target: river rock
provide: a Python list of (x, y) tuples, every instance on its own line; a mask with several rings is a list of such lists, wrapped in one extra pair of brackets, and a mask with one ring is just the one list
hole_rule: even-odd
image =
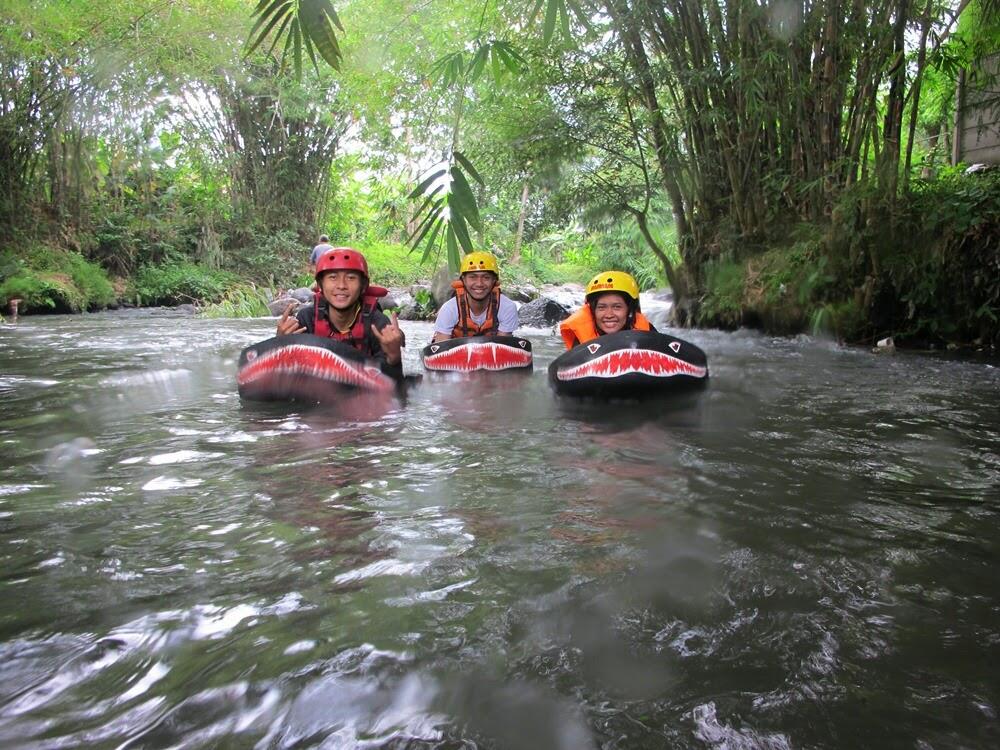
[(436, 307), (440, 308), (452, 295), (453, 290), (451, 284), (453, 277), (447, 266), (442, 266), (435, 274), (431, 281), (430, 290)]
[(397, 312), (397, 318), (401, 320), (414, 321), (422, 320), (423, 316), (422, 313), (418, 307), (412, 304), (401, 305)]
[(383, 298), (382, 304), (383, 310), (391, 307), (396, 308), (401, 308), (414, 304), (414, 298), (408, 289), (394, 288), (390, 288), (387, 297)]
[(884, 353), (891, 354), (895, 352), (895, 346), (893, 338), (891, 336), (882, 339), (878, 341), (875, 350), (878, 353)]
[(521, 306), (519, 310), (519, 325), (526, 327), (549, 327), (569, 316), (569, 310), (561, 304), (546, 297), (540, 297)]
[(418, 321), (427, 321), (434, 320), (437, 314), (436, 310), (414, 303), (401, 306), (397, 314), (400, 319)]
[(305, 287), (301, 287), (289, 291), (286, 296), (290, 297), (303, 304), (306, 304), (312, 301), (314, 293), (312, 289)]
[(197, 309), (194, 304), (187, 303), (177, 305), (174, 309), (178, 312), (190, 315), (194, 315), (197, 313)]
[(547, 298), (561, 305), (566, 309), (572, 310), (583, 305), (585, 298), (583, 285), (572, 283), (558, 285), (547, 285), (543, 286), (540, 292), (541, 298)]
[(303, 304), (292, 297), (281, 297), (267, 304), (267, 306), (272, 316), (277, 317), (283, 315), (287, 308), (292, 304), (292, 309), (290, 314), (294, 315)]
[(511, 300), (518, 303), (527, 303), (537, 298), (539, 295), (538, 289), (529, 284), (524, 284), (515, 286), (502, 286), (502, 292)]

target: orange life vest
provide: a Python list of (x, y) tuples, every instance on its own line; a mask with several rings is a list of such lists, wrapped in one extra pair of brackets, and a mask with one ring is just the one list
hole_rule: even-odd
[[(597, 329), (591, 308), (587, 303), (560, 323), (560, 332), (567, 349), (571, 349), (577, 345), (598, 338), (601, 334)], [(648, 320), (641, 312), (636, 311), (634, 319), (628, 329), (644, 331), (652, 330), (651, 325)]]
[(499, 322), (498, 316), (500, 297), (500, 290), (499, 285), (494, 286), (487, 308), (486, 317), (482, 324), (476, 324), (472, 318), (469, 300), (464, 286), (460, 280), (456, 280), (451, 284), (455, 292), (455, 297), (458, 308), (458, 322), (453, 329), (451, 337), (456, 338), (474, 336), (497, 336)]

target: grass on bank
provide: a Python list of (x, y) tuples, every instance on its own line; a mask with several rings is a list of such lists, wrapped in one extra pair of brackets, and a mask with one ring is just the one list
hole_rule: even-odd
[(106, 273), (101, 267), (75, 252), (42, 245), (34, 245), (18, 255), (7, 249), (0, 251), (0, 304), (6, 306), (13, 299), (21, 299), (20, 311), (78, 312), (102, 308), (114, 304), (116, 297), (113, 286)]
[[(307, 268), (310, 250), (287, 231), (256, 237), (249, 247), (222, 252), (223, 269), (213, 269), (176, 253), (157, 263), (146, 260), (128, 278), (111, 280), (103, 267), (75, 252), (41, 244), (24, 249), (0, 251), (0, 305), (15, 297), (22, 299), (21, 312), (76, 312), (123, 304), (142, 306), (194, 304), (211, 317), (254, 317), (268, 314), (267, 303), (290, 288), (309, 286), (314, 282)], [(502, 285), (584, 283), (600, 270), (614, 268), (632, 272), (644, 290), (661, 284), (657, 263), (627, 228), (608, 232), (587, 232), (577, 229), (551, 233), (523, 246), (519, 263), (512, 263), (513, 252), (506, 248), (488, 247), (500, 260)], [(398, 242), (345, 240), (367, 256), (374, 284), (404, 288), (430, 280), (444, 263), (443, 253), (421, 264), (421, 254)]]

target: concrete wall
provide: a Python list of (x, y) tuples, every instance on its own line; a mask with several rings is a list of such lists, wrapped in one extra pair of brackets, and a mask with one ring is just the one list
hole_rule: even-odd
[(953, 146), (952, 162), (1000, 164), (1000, 52), (984, 57), (975, 70), (961, 73), (958, 84), (955, 128)]

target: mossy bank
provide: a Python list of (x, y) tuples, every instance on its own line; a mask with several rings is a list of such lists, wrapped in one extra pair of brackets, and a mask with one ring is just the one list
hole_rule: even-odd
[(893, 205), (876, 202), (875, 195), (859, 188), (846, 194), (826, 223), (790, 223), (757, 242), (730, 242), (705, 268), (702, 296), (696, 318), (698, 325), (723, 327), (754, 326), (774, 334), (827, 333), (847, 343), (867, 344), (891, 335), (898, 344), (916, 347), (955, 347), (997, 350), (1000, 341), (1000, 170), (977, 174), (956, 173), (918, 184)]

